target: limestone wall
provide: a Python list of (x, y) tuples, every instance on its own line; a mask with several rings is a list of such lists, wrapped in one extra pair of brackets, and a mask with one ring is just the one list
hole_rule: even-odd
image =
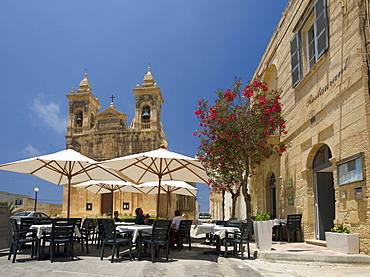
[[(369, 98), (368, 75), (366, 60), (368, 56), (365, 45), (369, 40), (366, 36), (369, 32), (369, 22), (364, 21), (367, 1), (343, 1), (327, 0), (328, 47), (324, 54), (310, 68), (306, 60), (302, 61), (302, 78), (296, 86), (292, 87), (291, 42), (294, 35), (299, 31), (303, 34), (309, 29), (308, 22), (314, 17), (312, 13), (315, 0), (291, 1), (288, 5), (271, 39), (255, 73), (262, 76), (273, 87), (282, 91), (281, 100), (288, 133), (280, 138), (290, 146), (280, 159), (276, 154), (258, 168), (258, 174), (252, 180), (251, 189), (253, 213), (263, 211), (268, 212), (270, 203), (268, 190), (271, 176), (274, 172), (277, 197), (277, 217), (285, 218), (289, 214), (302, 212), (303, 218), (304, 239), (315, 239), (318, 235), (318, 212), (315, 208), (316, 195), (315, 187), (322, 185), (316, 181), (314, 159), (322, 146), (327, 146), (331, 152), (330, 165), (321, 171), (332, 172), (335, 202), (335, 217), (332, 224), (343, 224), (355, 232), (360, 233), (361, 253), (370, 253), (369, 218), (368, 220), (369, 204), (368, 192), (370, 184), (369, 143)], [(338, 181), (338, 162), (342, 162), (355, 154), (362, 155), (362, 168), (363, 180), (340, 185)], [(302, 45), (302, 60), (309, 56), (306, 48)], [(308, 37), (302, 37), (302, 44)], [(362, 195), (355, 193), (362, 190)]]

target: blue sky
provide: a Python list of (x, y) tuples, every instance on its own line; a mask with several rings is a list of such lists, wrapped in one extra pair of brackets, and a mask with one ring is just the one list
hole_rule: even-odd
[[(234, 76), (242, 77), (246, 83), (253, 74), (288, 1), (284, 0), (145, 0), (105, 0), (54, 1), (50, 0), (19, 1), (2, 1), (0, 12), (0, 95), (1, 109), (0, 163), (5, 163), (65, 149), (65, 139), (68, 111), (68, 101), (66, 97), (72, 87), (77, 88), (87, 68), (93, 94), (99, 98), (103, 110), (109, 106), (113, 93), (115, 109), (127, 114), (130, 122), (134, 114), (134, 97), (132, 90), (138, 82), (142, 83), (149, 65), (165, 100), (162, 106), (162, 120), (168, 143), (169, 150), (190, 156), (196, 156), (199, 139), (192, 134), (198, 127), (198, 122), (194, 114), (199, 99), (214, 100), (216, 88), (227, 89), (232, 83)], [(34, 196), (33, 187), (40, 187), (38, 197), (40, 202), (62, 203), (62, 188), (29, 175), (0, 171), (0, 191)], [(199, 201), (202, 211), (208, 211), (208, 187), (199, 184)]]

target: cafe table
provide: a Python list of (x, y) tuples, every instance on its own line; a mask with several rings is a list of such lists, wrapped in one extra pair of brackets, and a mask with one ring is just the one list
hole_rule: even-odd
[(277, 227), (278, 231), (279, 241), (282, 241), (282, 226), (287, 224), (287, 219), (279, 219), (275, 218), (277, 219), (273, 219), (273, 225)]
[[(44, 233), (50, 233), (52, 229), (52, 224), (43, 224), (41, 225), (32, 225), (31, 224), (30, 229), (35, 229), (37, 230), (36, 235), (39, 239), (41, 239)], [(81, 234), (78, 227), (76, 226), (75, 225), (74, 232), (77, 237), (81, 237)]]
[(216, 251), (211, 251), (203, 252), (206, 254), (217, 254), (217, 255), (221, 253), (221, 240), (225, 237), (227, 232), (231, 232), (240, 231), (239, 228), (219, 225), (213, 224), (204, 224), (200, 225), (196, 225), (196, 235), (209, 233), (214, 235), (216, 239)]
[(116, 226), (116, 230), (120, 232), (124, 232), (128, 230), (131, 230), (132, 232), (132, 242), (135, 243), (138, 236), (140, 230), (152, 230), (152, 226), (150, 225), (139, 225), (135, 224), (133, 225), (118, 225)]
[(118, 226), (131, 226), (136, 224), (133, 222), (116, 222), (114, 223)]
[[(52, 224), (35, 224), (30, 226), (30, 229), (36, 229), (36, 235), (38, 239), (41, 239), (43, 236), (44, 235), (50, 234), (52, 230)], [(74, 233), (77, 237), (81, 237), (81, 234), (79, 229), (78, 226), (75, 226), (74, 229)], [(42, 255), (44, 255), (44, 250), (42, 250)]]

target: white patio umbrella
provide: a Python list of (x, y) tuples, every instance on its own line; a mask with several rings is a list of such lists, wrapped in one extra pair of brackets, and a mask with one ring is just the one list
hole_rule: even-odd
[(168, 207), (170, 195), (173, 193), (182, 195), (191, 196), (195, 197), (198, 189), (185, 182), (181, 181), (162, 181), (160, 188), (157, 180), (154, 182), (148, 182), (138, 185), (138, 187), (141, 191), (147, 195), (148, 194), (157, 194), (159, 189), (161, 194), (167, 194), (167, 205), (166, 214), (168, 218)]
[(158, 219), (160, 187), (162, 181), (168, 181), (173, 180), (203, 183), (207, 183), (208, 178), (204, 168), (199, 160), (160, 148), (160, 149), (151, 151), (122, 157), (101, 162), (101, 164), (108, 166), (117, 170), (127, 176), (136, 183), (139, 184), (151, 181), (158, 181), (157, 215)]
[(107, 180), (103, 181), (97, 180), (91, 180), (73, 186), (73, 187), (86, 189), (96, 194), (110, 193), (110, 203), (111, 219), (113, 216), (113, 193), (116, 192), (127, 192), (140, 193), (144, 193), (143, 191), (138, 188), (138, 186), (132, 183), (124, 181), (111, 181)]
[(116, 180), (123, 181), (126, 179), (118, 172), (105, 166), (100, 165), (95, 161), (71, 149), (67, 149), (51, 154), (41, 156), (18, 161), (0, 165), (0, 170), (4, 170), (26, 174), (30, 174), (42, 179), (58, 185), (68, 184), (67, 218), (70, 214), (70, 187), (72, 183), (78, 183), (90, 180)]
[(158, 193), (158, 188), (160, 189), (160, 193), (171, 193), (190, 196), (194, 196), (195, 197), (197, 192), (197, 188), (192, 186), (189, 184), (183, 181), (163, 181), (161, 182), (161, 186), (159, 188), (158, 181), (154, 181), (156, 182), (147, 182), (136, 186), (145, 194), (153, 194)]

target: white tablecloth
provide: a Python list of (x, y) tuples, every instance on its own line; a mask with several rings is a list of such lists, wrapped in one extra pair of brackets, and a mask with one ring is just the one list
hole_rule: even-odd
[(121, 226), (132, 226), (136, 224), (133, 222), (115, 222), (116, 225)]
[(133, 231), (132, 236), (132, 240), (135, 244), (138, 234), (139, 230), (145, 230), (150, 231), (152, 230), (152, 226), (150, 225), (118, 225), (116, 228), (118, 231), (123, 232), (126, 230), (131, 230)]
[(226, 234), (226, 232), (232, 232), (239, 231), (239, 228), (235, 227), (228, 227), (219, 225), (211, 224), (203, 224), (201, 225), (197, 225), (196, 230), (196, 235), (202, 234), (211, 233), (220, 237), (220, 239), (221, 239), (225, 238)]
[[(52, 224), (46, 224), (42, 225), (31, 225), (30, 229), (35, 229), (37, 230), (37, 234), (36, 234), (39, 239), (42, 238), (43, 232), (46, 231), (51, 232), (52, 228)], [(81, 234), (77, 226), (75, 226), (74, 231), (76, 235), (76, 236), (81, 237)]]
[(276, 219), (272, 220), (274, 221), (274, 226), (277, 226), (282, 224), (283, 225), (287, 223), (287, 219)]

